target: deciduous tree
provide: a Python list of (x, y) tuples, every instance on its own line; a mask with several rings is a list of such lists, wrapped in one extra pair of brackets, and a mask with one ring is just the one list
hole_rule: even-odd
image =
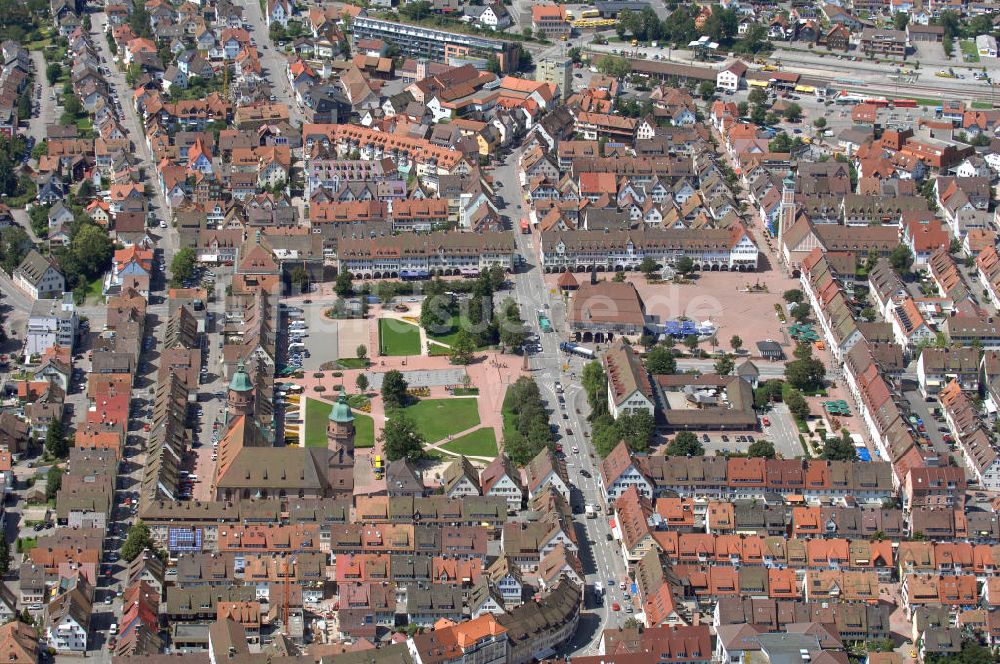
[(171, 264), (172, 281), (175, 286), (179, 286), (192, 277), (196, 264), (196, 255), (194, 249), (190, 247), (183, 247), (174, 254)]
[(407, 403), (408, 397), (407, 392), (408, 388), (408, 384), (401, 372), (397, 370), (390, 370), (384, 375), (381, 389), (381, 393), (386, 409), (403, 407)]
[(472, 362), (476, 348), (476, 342), (470, 332), (464, 329), (460, 329), (452, 345), (450, 357), (452, 364), (467, 365)]
[(857, 459), (857, 452), (855, 448), (849, 432), (846, 429), (841, 432), (841, 436), (828, 438), (825, 443), (822, 455), (822, 457), (827, 460), (848, 461)]
[(656, 346), (649, 351), (646, 356), (646, 367), (650, 374), (657, 375), (663, 375), (676, 373), (676, 360), (672, 351), (662, 346)]
[(775, 459), (776, 453), (773, 444), (765, 439), (758, 439), (748, 447), (748, 456), (752, 458), (758, 458)]
[(353, 279), (350, 273), (345, 270), (338, 274), (335, 280), (334, 290), (337, 295), (342, 298), (350, 297), (353, 293)]
[(424, 454), (425, 439), (416, 428), (415, 423), (408, 417), (402, 413), (397, 413), (388, 419), (380, 437), (387, 459), (391, 461), (404, 458), (413, 461), (419, 460)]
[(669, 444), (666, 451), (667, 454), (673, 456), (702, 456), (704, 453), (704, 448), (694, 433), (686, 431), (677, 433), (674, 438)]
[(58, 417), (52, 417), (47, 430), (45, 442), (45, 448), (49, 455), (56, 458), (63, 458), (69, 453), (69, 441), (62, 422)]

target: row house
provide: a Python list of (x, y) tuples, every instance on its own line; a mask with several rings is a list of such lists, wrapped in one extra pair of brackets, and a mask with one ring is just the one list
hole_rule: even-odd
[(794, 506), (791, 511), (791, 535), (796, 538), (827, 537), (855, 539), (860, 538), (874, 539), (882, 535), (890, 541), (906, 537), (907, 530), (902, 509), (884, 509), (880, 506)]
[(974, 574), (981, 582), (1000, 576), (1000, 545), (992, 544), (974, 544), (967, 542), (941, 542), (915, 541), (913, 542), (901, 542), (898, 549), (898, 574), (900, 578), (912, 573), (965, 574)]
[(926, 347), (922, 349), (917, 362), (917, 378), (921, 394), (925, 397), (937, 395), (950, 381), (956, 381), (962, 391), (969, 392), (979, 390), (979, 353), (973, 348), (963, 348), (943, 349)]
[(602, 139), (613, 142), (619, 142), (627, 144), (632, 144), (636, 136), (638, 121), (633, 118), (629, 118), (617, 115), (579, 111), (575, 117), (575, 131), (583, 136), (584, 140), (594, 141)]
[(1000, 257), (995, 246), (988, 246), (976, 255), (976, 266), (979, 279), (985, 293), (994, 307), (1000, 307)]
[(436, 146), (425, 140), (404, 135), (390, 134), (355, 125), (306, 125), (303, 129), (303, 141), (306, 148), (311, 149), (317, 143), (335, 148), (337, 156), (344, 158), (356, 150), (363, 160), (392, 159), (400, 173), (408, 174), (412, 170), (434, 183), (438, 175), (467, 171), (469, 166), (461, 152)]
[(890, 606), (883, 604), (847, 603), (819, 601), (811, 602), (796, 600), (777, 600), (766, 598), (721, 598), (713, 612), (713, 626), (718, 630), (721, 626), (749, 624), (771, 633), (785, 631), (787, 626), (811, 622), (835, 626), (843, 641), (869, 641), (888, 637), (890, 631), (889, 624)]
[(392, 236), (345, 238), (338, 242), (337, 255), (338, 270), (348, 272), (359, 278), (425, 278), (433, 274), (454, 275), (476, 275), (482, 270), (496, 265), (510, 271), (513, 267), (514, 240), (509, 233), (459, 233), (435, 232), (428, 235), (405, 234)]
[(990, 544), (1000, 542), (1000, 516), (991, 511), (972, 511), (964, 512), (958, 509), (921, 507), (911, 510), (909, 526), (909, 535), (918, 537), (922, 536), (935, 541), (965, 541)]
[(448, 228), (449, 217), (448, 201), (443, 199), (405, 199), (390, 202), (388, 211), (394, 231), (428, 232)]
[(806, 571), (803, 583), (805, 601), (825, 601), (847, 603), (878, 603), (880, 598), (879, 587), (879, 577), (873, 572), (857, 572), (834, 570), (827, 570), (815, 571)]
[[(981, 422), (978, 411), (957, 380), (954, 379), (940, 391), (939, 398), (944, 410), (945, 419), (952, 434), (957, 442), (967, 466), (972, 472), (983, 489), (991, 491), (1000, 489), (1000, 453), (991, 434)], [(979, 355), (974, 349), (970, 349), (974, 355)], [(963, 493), (965, 486), (963, 475), (962, 487)]]
[(496, 528), (501, 527), (506, 519), (506, 500), (496, 496), (482, 496), (475, 495), (452, 498), (445, 496), (379, 496), (359, 497), (356, 502), (357, 521), (368, 523), (419, 523), (425, 526), (470, 526), (485, 525)]
[[(805, 539), (793, 538), (663, 532), (653, 533), (658, 549), (679, 564), (705, 564), (758, 567), (802, 570), (835, 570), (875, 572), (880, 579), (889, 580), (895, 571), (893, 543), (887, 540)], [(630, 562), (636, 562), (646, 555), (648, 551), (639, 556), (630, 557)]]
[(837, 462), (814, 460), (776, 460), (710, 457), (674, 457), (630, 455), (634, 464), (625, 464), (617, 458), (610, 463), (605, 459), (601, 473), (602, 489), (610, 502), (614, 501), (608, 490), (624, 469), (633, 468), (639, 472), (654, 497), (666, 494), (681, 497), (709, 497), (724, 494), (728, 497), (747, 498), (763, 498), (766, 493), (792, 493), (803, 496), (807, 501), (818, 501), (826, 498), (851, 495), (861, 503), (878, 502), (894, 494), (891, 466), (886, 462)]
[(568, 232), (553, 230), (541, 235), (541, 259), (545, 272), (570, 272), (635, 270), (647, 256), (660, 264), (673, 265), (682, 257), (692, 258), (697, 270), (714, 271), (756, 271), (758, 264), (758, 249), (750, 233), (740, 223), (728, 229), (704, 228), (700, 229), (648, 228), (644, 225), (637, 230), (578, 231)]
[(892, 470), (891, 477), (894, 488), (900, 488), (910, 468), (925, 466), (924, 450), (918, 447), (916, 438), (909, 424), (904, 418), (895, 401), (896, 396), (891, 385), (884, 379), (884, 373), (875, 359), (871, 345), (866, 341), (862, 341), (846, 357), (844, 377), (867, 431), (881, 458), (890, 462)]
[(827, 344), (836, 358), (841, 361), (862, 338), (861, 332), (855, 320), (852, 308), (840, 281), (829, 268), (829, 262), (821, 259), (822, 255), (820, 249), (816, 248), (803, 260), (800, 281), (820, 324)]
[(938, 467), (925, 467), (910, 468), (905, 481), (902, 492), (904, 509), (923, 508), (964, 508), (967, 485), (963, 469), (954, 466)]
[(911, 617), (918, 606), (939, 605), (949, 606), (956, 610), (962, 608), (971, 608), (979, 604), (980, 598), (975, 575), (950, 575), (911, 573), (902, 578), (901, 591), (904, 611)]

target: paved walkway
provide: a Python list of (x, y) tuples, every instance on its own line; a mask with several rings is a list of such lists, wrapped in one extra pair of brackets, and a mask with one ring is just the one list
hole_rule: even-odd
[[(445, 388), (449, 386), (462, 386), (464, 375), (468, 375), (468, 384), (479, 389), (478, 404), (480, 423), (476, 428), (492, 426), (501, 447), (503, 435), (502, 404), (508, 386), (526, 373), (522, 369), (521, 356), (501, 354), (495, 350), (476, 354), (477, 361), (467, 367), (452, 366), (448, 357), (440, 356), (383, 357), (378, 359), (367, 369), (306, 372), (301, 379), (288, 378), (283, 381), (301, 385), (304, 389), (300, 406), (303, 420), (300, 438), (304, 445), (305, 419), (305, 399), (310, 397), (330, 404), (336, 395), (333, 389), (335, 385), (343, 385), (348, 392), (357, 392), (356, 381), (358, 375), (364, 373), (369, 381), (368, 392), (372, 395), (370, 416), (374, 419), (376, 453), (381, 453), (378, 440), (385, 423), (385, 407), (378, 392), (385, 372), (395, 369), (402, 372), (411, 387), (427, 387), (430, 391), (428, 398), (448, 398), (452, 396)], [(324, 386), (324, 391), (316, 392), (316, 386)], [(468, 431), (452, 436), (457, 438)], [(334, 372), (342, 375), (334, 378)]]

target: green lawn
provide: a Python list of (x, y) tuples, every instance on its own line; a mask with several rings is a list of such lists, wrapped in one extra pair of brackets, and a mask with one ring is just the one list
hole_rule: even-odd
[[(443, 334), (436, 334), (431, 332), (427, 332), (428, 339), (450, 346), (455, 342), (459, 331), (464, 325), (467, 329), (469, 326), (467, 318), (458, 316), (453, 316), (450, 325), (450, 331)], [(481, 350), (485, 346), (477, 346), (477, 350)], [(433, 344), (428, 346), (433, 349)], [(437, 353), (440, 354), (447, 354), (445, 353)]]
[(451, 355), (451, 350), (449, 347), (434, 343), (428, 343), (428, 355), (432, 357), (437, 356), (447, 356)]
[(453, 316), (450, 325), (450, 331), (446, 333), (441, 334), (429, 331), (427, 333), (428, 338), (432, 340), (437, 341), (443, 344), (449, 345), (453, 344), (460, 328), (461, 321), (459, 316)]
[(392, 356), (408, 356), (420, 354), (420, 337), (419, 328), (415, 325), (394, 319), (379, 319), (379, 337), (383, 355)]
[[(313, 399), (307, 399), (306, 404), (305, 435), (305, 442), (307, 447), (327, 447), (326, 429), (328, 417), (332, 406), (324, 402)], [(355, 448), (369, 448), (374, 446), (374, 422), (370, 416), (360, 413), (355, 413)]]
[(462, 455), (494, 458), (498, 453), (498, 449), (494, 429), (485, 427), (471, 432), (441, 446), (442, 449)]
[(326, 437), (326, 423), (332, 406), (324, 402), (307, 398), (306, 402), (305, 433), (305, 443), (307, 447), (326, 447), (327, 442)]
[(337, 364), (344, 369), (363, 369), (368, 367), (368, 359), (352, 358), (342, 358), (337, 360)]
[(359, 413), (355, 413), (355, 448), (373, 448), (375, 439), (373, 418), (367, 415)]
[(103, 301), (104, 296), (103, 293), (103, 287), (104, 275), (100, 275), (91, 282), (88, 285), (85, 298), (89, 301), (93, 301), (98, 303)]
[(76, 121), (78, 132), (82, 135), (93, 135), (93, 124), (90, 118), (82, 118)]
[(422, 400), (413, 405), (406, 407), (402, 412), (414, 421), (418, 430), (423, 434), (427, 442), (437, 442), (451, 435), (471, 428), (480, 424), (480, 419), (478, 413), (478, 400), (474, 398), (454, 398), (450, 399), (432, 399)]
[(505, 394), (504, 401), (502, 405), (503, 433), (504, 439), (509, 439), (516, 431), (516, 416), (508, 404), (509, 389)]
[(972, 40), (960, 40), (960, 47), (963, 54), (963, 59), (967, 62), (976, 63), (980, 62), (980, 57), (975, 42)]

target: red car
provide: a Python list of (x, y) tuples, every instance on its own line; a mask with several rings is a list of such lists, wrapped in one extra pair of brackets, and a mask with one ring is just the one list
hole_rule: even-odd
[(619, 603), (615, 602), (612, 606), (613, 611), (620, 611), (620, 607)]
[(768, 417), (764, 417), (763, 416), (762, 421), (763, 426), (770, 426), (770, 421)]

